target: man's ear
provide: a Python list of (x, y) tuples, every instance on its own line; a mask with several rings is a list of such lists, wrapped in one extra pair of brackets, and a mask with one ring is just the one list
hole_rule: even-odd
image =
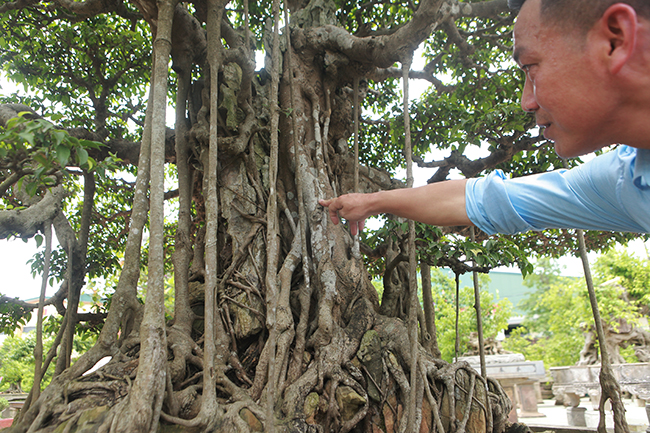
[(609, 41), (610, 50), (607, 56), (608, 65), (611, 73), (616, 74), (620, 71), (633, 54), (635, 48), (637, 35), (637, 14), (633, 7), (627, 4), (621, 3), (616, 3), (608, 8), (596, 25), (601, 35)]

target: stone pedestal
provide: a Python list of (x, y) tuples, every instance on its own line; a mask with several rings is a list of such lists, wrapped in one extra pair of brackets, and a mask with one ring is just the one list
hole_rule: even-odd
[[(566, 404), (567, 398), (586, 394), (590, 396), (593, 407), (598, 408), (600, 396), (600, 365), (595, 365), (583, 366), (554, 367), (549, 370), (554, 379), (553, 392), (558, 398), (563, 398)], [(630, 364), (613, 364), (612, 369), (615, 377), (619, 384), (622, 391), (627, 391), (636, 398), (646, 401), (646, 412), (650, 425), (650, 363), (634, 363)], [(650, 433), (650, 426), (645, 432)]]
[(537, 395), (535, 387), (536, 381), (522, 381), (517, 384), (518, 395), (521, 403), (521, 410), (520, 417), (543, 417), (546, 415), (539, 412), (537, 405)]
[(501, 385), (504, 391), (511, 401), (512, 407), (508, 417), (508, 421), (512, 423), (517, 423), (518, 421), (517, 406), (518, 408), (518, 400), (516, 395), (516, 391), (515, 387), (513, 383), (503, 383), (502, 381)]
[(582, 407), (567, 407), (567, 416), (568, 426), (584, 427), (588, 426), (587, 425), (585, 415), (587, 409)]
[(4, 394), (1, 396), (8, 400), (9, 404), (8, 408), (0, 414), (0, 418), (14, 418), (19, 413), (22, 408), (27, 395), (26, 393), (17, 393), (15, 394)]
[(537, 399), (537, 403), (539, 404), (543, 404), (543, 398), (542, 394), (541, 385), (539, 381), (537, 381), (534, 383), (535, 389), (535, 391)]
[[(578, 394), (571, 392), (566, 392), (564, 395), (563, 402), (565, 406), (570, 407), (575, 407), (579, 406), (580, 402), (580, 397)], [(595, 409), (597, 410), (597, 406)]]
[[(600, 389), (596, 390), (589, 390), (588, 395), (590, 399), (591, 404), (594, 411), (598, 411), (600, 406), (600, 402), (601, 396)], [(608, 399), (605, 403), (604, 410), (607, 411), (611, 411), (612, 409), (611, 401)]]

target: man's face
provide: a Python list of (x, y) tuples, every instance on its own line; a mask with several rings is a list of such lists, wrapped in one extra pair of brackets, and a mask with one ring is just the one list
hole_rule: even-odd
[(540, 6), (541, 0), (528, 0), (523, 6), (517, 19), (514, 34), (515, 45), (514, 58), (526, 73), (526, 78), (521, 101), (522, 108), (526, 111), (535, 113), (537, 124), (545, 128), (544, 134), (547, 139), (554, 141), (557, 153), (564, 157), (576, 156), (590, 152), (608, 144), (606, 131), (608, 120), (606, 99), (603, 93), (603, 77), (599, 75), (599, 70), (592, 60), (594, 56), (590, 51), (589, 36), (580, 35), (578, 31), (563, 31), (558, 26), (550, 25), (542, 20)]

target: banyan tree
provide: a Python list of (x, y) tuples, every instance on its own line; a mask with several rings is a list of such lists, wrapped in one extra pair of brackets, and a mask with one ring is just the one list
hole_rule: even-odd
[[(176, 2), (169, 0), (1, 0), (0, 58), (5, 75), (25, 88), (26, 94), (2, 95), (0, 169), (4, 210), (0, 211), (1, 237), (44, 238), (33, 268), (58, 287), (55, 295), (38, 303), (55, 305), (60, 316), (53, 350), (46, 354), (37, 343), (36, 383), (10, 432), (151, 432), (155, 431), (276, 432), (501, 432), (524, 427), (507, 423), (510, 402), (498, 384), (462, 363), (449, 364), (439, 357), (430, 287), (418, 298), (418, 269), (426, 286), (430, 266), (448, 266), (458, 274), (516, 262), (528, 270), (527, 251), (558, 254), (575, 247), (572, 233), (557, 230), (514, 238), (488, 237), (462, 227), (430, 228), (387, 216), (383, 229), (352, 238), (346, 226), (332, 224), (318, 200), (347, 192), (409, 187), (413, 181), (412, 164), (430, 168), (430, 183), (457, 174), (470, 177), (498, 167), (518, 175), (548, 170), (562, 165), (517, 102), (520, 76), (509, 59), (513, 18), (504, 0), (461, 2), (454, 0), (389, 1), (297, 0), (250, 2), (215, 0)], [(32, 305), (2, 297), (3, 326), (8, 329), (31, 311)], [(81, 290), (89, 285), (106, 287), (101, 308), (86, 313), (78, 309)], [(70, 361), (75, 334), (96, 331), (98, 342), (75, 362)], [(587, 235), (587, 248), (597, 247), (618, 239), (612, 233)], [(37, 385), (51, 363), (55, 376), (44, 391)], [(409, 90), (416, 82), (428, 84), (423, 94)], [(381, 301), (372, 279), (384, 286)], [(406, 167), (405, 181), (394, 173)]]

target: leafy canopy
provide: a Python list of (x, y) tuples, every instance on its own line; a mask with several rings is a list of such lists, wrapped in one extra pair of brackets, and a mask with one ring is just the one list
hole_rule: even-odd
[[(580, 357), (580, 352), (585, 342), (584, 333), (589, 331), (593, 325), (593, 318), (584, 281), (580, 278), (559, 277), (559, 268), (547, 259), (538, 261), (537, 272), (525, 280), (536, 289), (520, 306), (527, 312), (523, 328), (516, 329), (504, 343), (505, 349), (524, 354), (528, 360), (543, 360), (547, 367), (576, 364)], [(640, 318), (648, 315), (646, 300), (650, 291), (650, 287), (645, 283), (649, 275), (647, 260), (637, 258), (626, 252), (612, 249), (597, 259), (594, 268), (594, 281), (601, 317), (606, 324), (615, 330), (623, 323), (637, 324)], [(629, 362), (635, 362), (636, 358), (631, 349), (620, 353)]]

